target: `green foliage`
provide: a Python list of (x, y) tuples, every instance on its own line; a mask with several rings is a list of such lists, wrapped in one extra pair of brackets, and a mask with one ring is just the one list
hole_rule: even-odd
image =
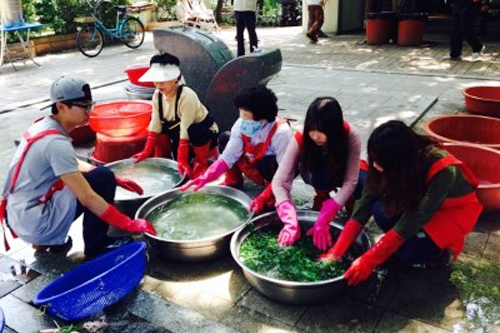
[[(277, 240), (278, 232), (274, 230), (272, 231), (262, 231), (252, 232), (244, 241), (240, 248), (240, 256), (245, 265), (252, 270), (264, 275), (282, 280), (304, 282), (311, 282), (331, 279), (342, 275), (344, 271), (342, 264), (337, 262), (333, 263), (327, 263), (316, 261), (321, 252), (315, 248), (310, 237), (302, 237), (292, 246), (283, 247), (278, 244)], [(301, 230), (302, 235), (306, 235), (306, 230)]]
[(498, 282), (500, 275), (500, 264), (482, 260), (471, 263), (458, 263), (454, 265), (450, 280), (458, 289), (463, 300), (468, 301), (471, 297), (476, 298), (488, 298), (496, 303), (500, 302), (500, 288)]
[(175, 15), (175, 10), (176, 0), (156, 0), (156, 16), (159, 21), (163, 21), (174, 20), (176, 16)]

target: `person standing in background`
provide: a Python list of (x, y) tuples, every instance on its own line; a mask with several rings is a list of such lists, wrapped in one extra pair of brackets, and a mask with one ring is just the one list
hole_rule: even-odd
[(472, 60), (477, 60), (484, 48), (484, 46), (477, 38), (474, 32), (473, 27), (474, 22), (477, 10), (475, 2), (479, 2), (479, 0), (455, 0), (452, 4), (452, 9), (453, 27), (450, 44), (450, 56), (445, 58), (449, 60), (460, 61), (461, 57), (464, 37), (472, 48)]
[(324, 13), (323, 8), (325, 3), (324, 0), (307, 0), (309, 19), (309, 29), (305, 36), (309, 39), (311, 43), (316, 44), (318, 40), (319, 34), (320, 29), (323, 24), (324, 20)]
[(237, 56), (245, 55), (244, 36), (245, 27), (248, 32), (250, 44), (250, 51), (251, 53), (255, 52), (258, 48), (258, 41), (256, 31), (256, 8), (257, 0), (235, 0), (234, 5), (235, 19), (237, 31)]

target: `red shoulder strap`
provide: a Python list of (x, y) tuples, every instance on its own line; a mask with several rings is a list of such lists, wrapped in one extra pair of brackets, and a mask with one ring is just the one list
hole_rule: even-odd
[(430, 182), (430, 181), (438, 172), (451, 165), (458, 165), (464, 174), (465, 178), (470, 182), (474, 189), (478, 186), (479, 182), (478, 179), (468, 165), (463, 162), (452, 155), (450, 155), (441, 158), (434, 163), (428, 171), (426, 177), (426, 183)]
[[(264, 155), (267, 150), (267, 149), (271, 143), (273, 137), (277, 130), (282, 124), (288, 122), (284, 119), (277, 119), (272, 128), (268, 134), (266, 140), (259, 147), (258, 151), (254, 153), (254, 158), (252, 162), (259, 160), (264, 157)], [(247, 147), (251, 146), (250, 139), (250, 138), (244, 135), (242, 135), (242, 139), (244, 144), (245, 150), (246, 151), (250, 151)]]

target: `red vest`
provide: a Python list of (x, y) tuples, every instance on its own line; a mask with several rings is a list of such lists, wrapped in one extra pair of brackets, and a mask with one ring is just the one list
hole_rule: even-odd
[[(457, 198), (447, 198), (439, 209), (430, 220), (423, 228), (433, 241), (442, 249), (448, 248), (453, 250), (455, 260), (463, 248), (466, 235), (470, 233), (474, 227), (483, 209), (482, 204), (478, 201), (475, 190), (471, 193)], [(477, 179), (468, 166), (453, 156), (450, 155), (442, 158), (435, 162), (428, 171), (426, 178), (426, 184), (441, 170), (451, 165), (458, 165), (462, 171), (465, 177), (475, 189), (478, 184)]]
[(264, 184), (264, 179), (260, 173), (255, 167), (256, 162), (264, 157), (267, 150), (277, 130), (282, 124), (286, 123), (286, 120), (282, 119), (277, 119), (269, 133), (265, 141), (256, 145), (251, 145), (251, 138), (245, 135), (241, 135), (243, 143), (243, 154), (241, 158), (236, 163), (238, 168), (251, 180), (255, 183), (260, 185)]

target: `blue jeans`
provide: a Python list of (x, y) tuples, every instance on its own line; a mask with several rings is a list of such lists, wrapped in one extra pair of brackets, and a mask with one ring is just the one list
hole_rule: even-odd
[[(99, 252), (107, 245), (112, 243), (112, 239), (107, 236), (109, 225), (84, 206), (78, 201), (75, 216), (76, 220), (83, 212), (83, 236), (85, 247), (84, 251), (85, 255), (94, 255)], [(98, 167), (83, 175), (84, 176), (93, 190), (107, 202), (113, 204), (115, 195), (116, 185), (115, 177), (112, 171), (105, 167)]]
[[(396, 256), (400, 259), (410, 264), (423, 264), (438, 256), (441, 250), (422, 229), (413, 236), (405, 241), (398, 251), (396, 252)], [(394, 226), (401, 216), (391, 217), (384, 215), (382, 203), (378, 201), (374, 204), (372, 212), (375, 220), (380, 229), (381, 229), (386, 233)]]

